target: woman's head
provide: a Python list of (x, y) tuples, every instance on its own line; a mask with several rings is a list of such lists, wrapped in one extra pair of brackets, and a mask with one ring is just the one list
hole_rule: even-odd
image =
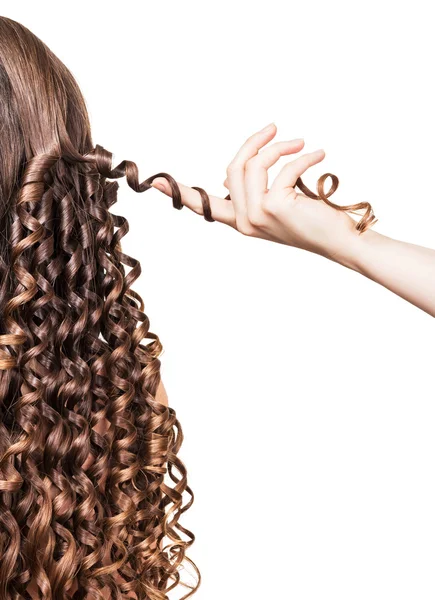
[(80, 160), (80, 156), (90, 151), (93, 147), (87, 110), (83, 96), (72, 74), (68, 69), (39, 38), (23, 25), (6, 17), (0, 17), (0, 116), (1, 124), (0, 153), (2, 198), (6, 198), (13, 182), (7, 180), (17, 176), (20, 164), (34, 156), (43, 154), (60, 155)]

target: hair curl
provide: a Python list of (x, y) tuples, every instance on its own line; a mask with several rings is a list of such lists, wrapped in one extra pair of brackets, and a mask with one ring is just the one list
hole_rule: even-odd
[[(0, 234), (0, 600), (31, 599), (30, 589), (42, 600), (103, 599), (108, 592), (111, 599), (165, 600), (178, 583), (189, 588), (186, 599), (199, 588), (201, 577), (198, 569), (185, 553), (196, 537), (179, 523), (180, 516), (193, 504), (194, 496), (188, 484), (186, 468), (177, 455), (184, 437), (174, 409), (155, 400), (160, 377), (162, 344), (151, 330), (142, 298), (131, 288), (141, 273), (140, 262), (123, 252), (120, 242), (129, 230), (127, 219), (109, 211), (117, 199), (118, 181), (107, 181), (125, 176), (129, 186), (138, 193), (148, 190), (155, 177), (166, 177), (171, 187), (174, 208), (182, 209), (180, 189), (169, 173), (159, 173), (140, 183), (136, 163), (125, 160), (112, 169), (112, 154), (99, 145), (93, 146), (85, 102), (71, 73), (40, 39), (16, 21), (0, 16)], [(327, 200), (339, 184), (335, 175), (325, 174), (319, 179), (317, 196), (298, 179), (297, 185), (308, 197), (319, 199), (340, 210), (366, 210), (356, 229), (361, 233), (376, 220), (368, 202), (342, 207)], [(180, 568), (185, 560), (192, 564), (198, 578), (193, 587), (180, 580)], [(208, 194), (197, 186), (206, 220), (213, 221)], [(329, 175), (332, 179), (331, 191), (324, 193), (324, 181)], [(104, 423), (107, 429), (101, 433), (95, 427)], [(183, 506), (184, 492), (191, 497)]]
[[(306, 196), (316, 200), (321, 200), (330, 206), (338, 210), (352, 213), (361, 216), (357, 211), (364, 210), (364, 214), (356, 224), (355, 228), (359, 235), (374, 225), (377, 221), (370, 203), (364, 202), (343, 206), (334, 203), (327, 199), (337, 190), (340, 181), (336, 175), (329, 173), (325, 173), (317, 180), (317, 195), (313, 192), (305, 185), (300, 176), (296, 181), (294, 188), (298, 187)], [(166, 178), (171, 188), (171, 193), (174, 208), (181, 210), (183, 207), (181, 193), (177, 183), (168, 173), (159, 173), (145, 180), (151, 183), (155, 178), (160, 177)], [(206, 221), (214, 222), (215, 220), (212, 215), (209, 196), (203, 188), (196, 186), (191, 187), (199, 192), (203, 211), (203, 216)], [(325, 192), (324, 187), (325, 181), (329, 176), (332, 182), (330, 190)], [(230, 193), (224, 199), (231, 200)]]
[[(179, 523), (180, 516), (191, 506), (194, 498), (183, 462), (177, 456), (184, 435), (174, 409), (156, 401), (162, 346), (157, 335), (152, 334), (142, 298), (131, 288), (141, 273), (140, 263), (122, 251), (121, 240), (128, 231), (128, 220), (109, 211), (117, 199), (118, 182), (106, 180), (126, 175), (129, 186), (140, 193), (151, 186), (139, 183), (137, 165), (127, 160), (111, 171), (112, 155), (99, 145), (93, 147), (85, 104), (72, 75), (38, 38), (21, 25), (5, 17), (0, 18), (0, 116), (2, 128), (0, 166), (0, 600), (31, 599), (30, 590), (42, 600), (78, 598), (129, 598), (163, 600), (178, 583), (190, 588), (189, 597), (199, 586), (201, 573), (185, 553), (196, 537)], [(181, 581), (180, 570), (184, 561), (191, 562), (198, 576), (194, 586)], [(105, 431), (99, 433), (95, 425), (105, 423)], [(191, 499), (183, 505), (185, 492)]]

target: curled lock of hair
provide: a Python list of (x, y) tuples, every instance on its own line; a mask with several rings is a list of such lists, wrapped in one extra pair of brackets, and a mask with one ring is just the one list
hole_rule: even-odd
[[(356, 224), (355, 229), (361, 234), (376, 223), (377, 221), (370, 203), (364, 202), (344, 206), (333, 203), (328, 198), (337, 190), (339, 182), (338, 177), (331, 173), (325, 173), (318, 179), (317, 186), (317, 195), (313, 192), (305, 185), (300, 177), (297, 180), (294, 187), (298, 187), (309, 198), (323, 201), (330, 206), (341, 211), (351, 212), (359, 216), (358, 210), (365, 210), (364, 214), (360, 220)], [(144, 184), (150, 184), (155, 178), (160, 177), (166, 178), (171, 188), (171, 194), (173, 201), (173, 207), (179, 210), (183, 208), (181, 192), (177, 183), (168, 173), (159, 173), (148, 178)], [(199, 192), (203, 210), (203, 216), (206, 221), (211, 222), (215, 221), (212, 215), (209, 196), (203, 188), (196, 186), (191, 187)], [(330, 190), (326, 193), (324, 189), (325, 180), (330, 177), (332, 181)], [(230, 194), (224, 197), (227, 200), (231, 200)]]

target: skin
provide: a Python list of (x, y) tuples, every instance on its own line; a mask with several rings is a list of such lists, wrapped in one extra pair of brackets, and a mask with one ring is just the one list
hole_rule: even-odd
[[(283, 156), (299, 153), (304, 145), (304, 140), (278, 141), (266, 146), (277, 134), (276, 124), (272, 123), (264, 129), (251, 135), (244, 143), (228, 166), (224, 186), (230, 191), (231, 201), (210, 194), (210, 206), (214, 220), (230, 226), (246, 236), (255, 237), (313, 252), (355, 271), (381, 285), (435, 318), (435, 250), (395, 239), (369, 229), (361, 234), (356, 230), (356, 221), (345, 212), (329, 206), (324, 201), (312, 199), (296, 191), (293, 186), (309, 167), (321, 162), (326, 155), (323, 149), (301, 155), (284, 165), (272, 183), (268, 184), (268, 169)], [(199, 192), (178, 182), (183, 204), (199, 215), (204, 215)], [(171, 189), (165, 178), (156, 178), (151, 185), (171, 197)]]
[(160, 381), (160, 383), (157, 389), (156, 396), (156, 400), (162, 404), (168, 406), (168, 398), (166, 390), (164, 386), (163, 381)]

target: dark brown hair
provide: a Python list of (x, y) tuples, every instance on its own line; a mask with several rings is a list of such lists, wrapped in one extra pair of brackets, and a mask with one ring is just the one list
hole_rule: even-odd
[[(118, 182), (109, 180), (125, 176), (130, 187), (139, 193), (149, 189), (154, 178), (164, 176), (171, 185), (174, 208), (182, 209), (180, 189), (169, 173), (159, 173), (140, 183), (136, 163), (125, 160), (112, 169), (112, 154), (98, 144), (94, 146), (85, 102), (73, 75), (39, 38), (16, 21), (0, 16), (0, 512), (0, 600), (30, 599), (29, 589), (41, 600), (124, 598), (162, 600), (179, 584), (190, 588), (184, 599), (196, 592), (201, 580), (199, 570), (185, 553), (196, 537), (179, 523), (180, 516), (192, 505), (194, 496), (187, 482), (186, 468), (177, 455), (184, 437), (174, 409), (155, 400), (159, 384), (162, 346), (157, 335), (151, 332), (143, 301), (131, 287), (142, 272), (139, 262), (122, 251), (121, 240), (128, 231), (128, 220), (109, 211), (117, 200)], [(339, 183), (335, 175), (325, 174), (319, 179), (317, 196), (298, 179), (297, 186), (309, 197), (322, 200), (340, 210), (367, 210), (356, 228), (361, 233), (375, 221), (369, 203), (340, 207), (327, 200)], [(179, 573), (184, 560), (192, 564), (197, 575), (194, 586), (182, 581)], [(207, 192), (198, 186), (205, 220), (213, 221)], [(326, 195), (322, 186), (329, 175), (332, 179), (331, 189)], [(183, 505), (184, 493), (189, 494), (190, 500)], [(106, 431), (97, 430), (103, 422)]]

